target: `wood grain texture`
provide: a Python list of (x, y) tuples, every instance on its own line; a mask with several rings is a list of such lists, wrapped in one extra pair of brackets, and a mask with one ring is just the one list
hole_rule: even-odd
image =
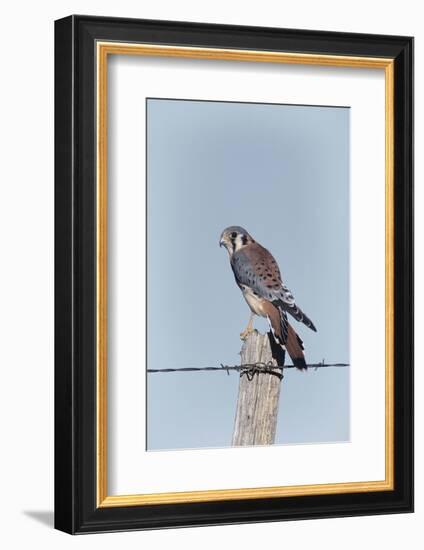
[[(243, 371), (240, 375), (239, 389), (232, 442), (233, 446), (269, 445), (274, 443), (275, 439), (281, 384), (280, 369), (275, 372), (256, 372), (249, 374)], [(262, 334), (255, 330), (244, 341), (241, 352), (241, 364), (266, 363), (272, 363), (272, 365), (283, 364), (280, 356), (278, 364), (273, 354), (268, 333)]]

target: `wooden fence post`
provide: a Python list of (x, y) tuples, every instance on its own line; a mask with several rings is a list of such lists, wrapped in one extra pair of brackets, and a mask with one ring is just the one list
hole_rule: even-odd
[[(281, 370), (275, 368), (274, 372), (241, 372), (240, 377), (235, 422), (232, 441), (233, 446), (269, 445), (274, 443), (275, 439), (282, 372)], [(284, 365), (284, 352), (277, 348), (268, 333), (262, 334), (255, 330), (244, 341), (241, 352), (241, 365), (262, 363), (276, 365)]]

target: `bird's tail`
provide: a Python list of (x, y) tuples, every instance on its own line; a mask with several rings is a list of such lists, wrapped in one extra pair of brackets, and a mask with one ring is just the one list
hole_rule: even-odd
[(307, 367), (303, 350), (304, 350), (303, 342), (299, 336), (295, 331), (292, 326), (288, 322), (288, 333), (287, 340), (285, 346), (287, 351), (289, 355), (292, 360), (294, 366), (300, 370), (306, 370)]
[(298, 321), (304, 324), (313, 331), (318, 332), (313, 322), (295, 303), (291, 304), (285, 303), (280, 300), (276, 300), (272, 303), (281, 311), (287, 311), (291, 315)]
[(272, 306), (267, 316), (274, 339), (278, 345), (287, 351), (292, 361), (294, 366), (300, 370), (306, 370), (307, 367), (303, 350), (304, 350), (303, 342), (288, 321), (286, 312), (278, 307)]

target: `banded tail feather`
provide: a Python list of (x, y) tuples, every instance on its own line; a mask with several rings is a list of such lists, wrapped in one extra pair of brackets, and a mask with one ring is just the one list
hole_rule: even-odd
[(313, 331), (318, 332), (314, 324), (308, 316), (295, 304), (290, 304), (285, 302), (281, 300), (276, 300), (272, 302), (272, 303), (281, 310), (281, 309), (287, 312), (295, 319), (300, 322), (304, 324)]
[(304, 350), (303, 341), (295, 331), (288, 321), (286, 312), (280, 307), (273, 307), (267, 316), (268, 321), (270, 325), (271, 331), (275, 341), (279, 345), (289, 354), (294, 366), (300, 370), (306, 370), (307, 367), (303, 350)]
[(289, 355), (292, 361), (294, 366), (300, 370), (307, 370), (307, 366), (303, 350), (304, 350), (303, 342), (290, 324), (288, 324), (288, 336), (286, 344), (286, 348)]

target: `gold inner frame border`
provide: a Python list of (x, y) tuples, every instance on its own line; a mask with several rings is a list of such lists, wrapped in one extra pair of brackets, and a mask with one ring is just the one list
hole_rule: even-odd
[[(390, 58), (380, 58), (228, 49), (157, 45), (152, 44), (96, 41), (97, 80), (96, 99), (97, 103), (96, 184), (97, 196), (96, 211), (97, 219), (96, 226), (97, 238), (96, 271), (97, 279), (96, 312), (97, 329), (96, 340), (96, 401), (96, 439), (97, 507), (139, 506), (153, 504), (167, 504), (315, 495), (384, 491), (394, 490), (394, 265), (394, 60)], [(107, 490), (107, 182), (107, 64), (109, 55), (129, 55), (257, 62), (380, 69), (384, 69), (385, 75), (385, 480), (375, 481), (226, 489), (179, 492), (120, 495), (109, 496)]]

